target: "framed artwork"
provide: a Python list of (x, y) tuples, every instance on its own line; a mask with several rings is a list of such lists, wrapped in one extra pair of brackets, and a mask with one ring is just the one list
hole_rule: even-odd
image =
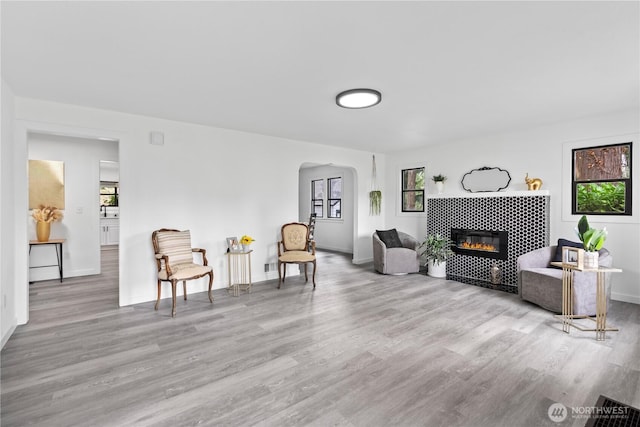
[(37, 209), (42, 205), (55, 207), (61, 210), (65, 210), (64, 175), (64, 162), (60, 161), (38, 160), (29, 160), (29, 209)]

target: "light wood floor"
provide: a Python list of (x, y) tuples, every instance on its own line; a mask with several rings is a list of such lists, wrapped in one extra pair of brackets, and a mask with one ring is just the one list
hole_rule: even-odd
[(419, 275), (384, 276), (373, 273), (371, 265), (353, 266), (344, 255), (323, 252), (319, 255), (316, 292), (298, 276), (290, 277), (280, 291), (274, 281), (255, 284), (253, 294), (233, 298), (224, 290), (214, 291), (215, 303), (210, 305), (205, 293), (193, 294), (187, 302), (179, 300), (177, 318), (170, 318), (170, 300), (163, 300), (157, 313), (151, 303), (117, 308), (117, 251), (105, 251), (103, 275), (32, 284), (30, 290), (30, 324), (18, 328), (1, 353), (1, 421), (3, 426), (139, 426), (242, 425), (285, 426), (313, 425), (320, 426), (497, 426), (584, 425), (585, 420), (572, 418), (555, 425), (546, 414), (551, 403), (560, 402), (568, 407), (593, 406), (600, 394), (640, 407), (640, 306), (613, 301), (609, 319), (623, 329), (608, 334), (605, 342), (595, 342), (593, 333), (564, 333), (552, 314), (506, 293)]

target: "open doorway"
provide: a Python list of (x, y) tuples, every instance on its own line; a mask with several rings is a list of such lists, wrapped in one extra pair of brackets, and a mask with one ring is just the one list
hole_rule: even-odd
[[(102, 230), (101, 189), (104, 175), (104, 182), (112, 188), (119, 187), (119, 176), (118, 172), (119, 148), (117, 140), (97, 137), (84, 137), (44, 132), (29, 132), (27, 140), (27, 153), (30, 160), (49, 160), (64, 163), (64, 218), (51, 226), (51, 239), (63, 240), (62, 253), (63, 279), (86, 276), (101, 274), (101, 248)], [(55, 267), (43, 268), (32, 268), (32, 266), (44, 266), (56, 264), (51, 262), (52, 253), (45, 246), (33, 250), (29, 257), (29, 282), (36, 282), (60, 279), (60, 269)], [(116, 245), (119, 240), (119, 224), (109, 225), (109, 242)], [(119, 220), (119, 205), (117, 195), (115, 200), (109, 199), (116, 206), (111, 206), (108, 212), (109, 220)], [(30, 239), (35, 238), (35, 224), (30, 220), (26, 228)]]
[(353, 255), (357, 213), (356, 198), (356, 170), (350, 167), (333, 165), (334, 164), (322, 165), (306, 163), (299, 168), (299, 221), (307, 222), (312, 212), (316, 213), (314, 236), (317, 248), (339, 252)]
[(117, 246), (119, 243), (119, 233), (120, 227), (119, 222), (120, 218), (119, 207), (119, 196), (120, 192), (119, 183), (119, 163), (114, 161), (101, 160), (99, 169), (100, 171), (99, 194), (100, 214), (100, 242), (102, 251), (114, 248), (106, 248), (109, 246)]

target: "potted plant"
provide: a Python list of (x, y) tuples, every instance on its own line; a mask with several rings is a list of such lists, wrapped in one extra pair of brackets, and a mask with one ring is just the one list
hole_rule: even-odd
[(439, 195), (443, 193), (444, 181), (446, 180), (446, 176), (442, 175), (443, 174), (439, 174), (434, 176), (433, 175), (432, 179), (436, 185), (437, 190)]
[(598, 268), (599, 262), (599, 255), (598, 251), (602, 248), (607, 236), (607, 232), (606, 227), (600, 230), (590, 227), (586, 216), (584, 214), (579, 221), (575, 231), (583, 245), (585, 251), (584, 258), (584, 268)]
[(446, 259), (455, 253), (451, 249), (451, 242), (445, 237), (439, 234), (429, 234), (421, 244), (418, 249), (421, 256), (423, 256), (426, 260), (425, 264), (428, 268), (428, 275), (432, 277), (446, 277)]

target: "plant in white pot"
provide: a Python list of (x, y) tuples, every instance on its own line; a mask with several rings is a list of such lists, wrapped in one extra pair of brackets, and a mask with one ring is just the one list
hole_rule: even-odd
[(425, 264), (428, 268), (427, 274), (432, 277), (446, 277), (446, 259), (455, 253), (451, 249), (451, 242), (445, 237), (439, 234), (429, 234), (421, 244), (418, 249), (421, 256), (423, 256), (426, 260)]
[(590, 269), (598, 268), (599, 262), (599, 255), (598, 251), (602, 248), (606, 239), (608, 233), (605, 226), (602, 230), (591, 228), (585, 215), (583, 215), (579, 221), (575, 231), (583, 245), (585, 251), (584, 258), (584, 267)]
[(432, 179), (434, 182), (436, 186), (438, 194), (442, 194), (443, 193), (444, 183), (445, 179), (446, 181), (446, 176), (440, 174), (432, 177)]

